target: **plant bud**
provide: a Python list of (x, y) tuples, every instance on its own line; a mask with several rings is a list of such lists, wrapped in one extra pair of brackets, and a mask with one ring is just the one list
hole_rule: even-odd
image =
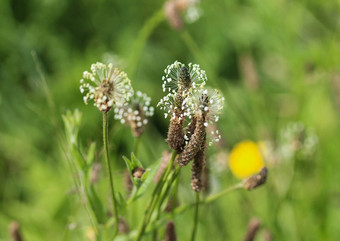
[(132, 176), (135, 178), (141, 179), (144, 173), (145, 173), (145, 169), (141, 167), (136, 167), (136, 168), (132, 170)]

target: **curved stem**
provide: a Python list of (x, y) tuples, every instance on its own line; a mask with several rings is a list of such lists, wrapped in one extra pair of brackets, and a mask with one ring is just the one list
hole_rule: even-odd
[(111, 190), (112, 199), (114, 215), (115, 220), (114, 231), (114, 237), (116, 236), (118, 232), (119, 220), (118, 212), (117, 203), (115, 195), (114, 185), (112, 173), (110, 159), (109, 159), (108, 140), (108, 117), (106, 112), (104, 112), (103, 115), (103, 140), (105, 152), (107, 167), (109, 174)]
[(196, 200), (195, 207), (194, 224), (192, 232), (191, 241), (195, 241), (197, 227), (198, 221), (199, 208), (200, 200), (200, 193), (198, 192), (195, 193)]

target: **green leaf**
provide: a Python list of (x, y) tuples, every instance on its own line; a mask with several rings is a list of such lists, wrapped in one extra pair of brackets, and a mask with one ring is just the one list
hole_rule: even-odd
[(145, 192), (150, 184), (153, 180), (156, 173), (161, 163), (162, 159), (160, 158), (159, 160), (147, 169), (146, 170), (141, 179), (142, 181), (142, 183), (139, 188), (136, 194), (135, 200), (141, 197)]
[(98, 223), (103, 224), (105, 223), (106, 217), (103, 205), (94, 188), (93, 185), (90, 185), (88, 189), (86, 190), (88, 199), (92, 209), (98, 222)]
[(87, 153), (87, 155), (86, 160), (88, 165), (92, 165), (94, 161), (95, 157), (96, 143), (94, 142), (92, 142)]

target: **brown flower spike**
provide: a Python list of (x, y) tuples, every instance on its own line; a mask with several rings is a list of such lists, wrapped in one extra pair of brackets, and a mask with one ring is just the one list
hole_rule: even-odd
[(169, 221), (166, 226), (164, 241), (177, 241), (177, 237), (176, 232), (175, 225), (173, 221)]
[(268, 169), (265, 167), (263, 167), (259, 173), (252, 176), (244, 180), (243, 185), (244, 189), (248, 190), (252, 190), (262, 185), (266, 182), (268, 173)]
[(184, 166), (188, 164), (198, 153), (200, 151), (205, 149), (206, 135), (206, 112), (204, 111), (205, 107), (209, 104), (209, 99), (207, 95), (203, 94), (199, 97), (199, 101), (201, 104), (201, 109), (193, 118), (196, 122), (195, 128), (194, 132), (192, 136), (190, 136), (190, 139), (184, 150), (180, 155), (178, 159), (178, 162), (179, 166)]
[(191, 186), (194, 191), (198, 192), (202, 190), (202, 177), (203, 171), (205, 167), (205, 159), (206, 141), (204, 137), (204, 141), (201, 148), (198, 152), (194, 158), (193, 164), (192, 165), (192, 169)]
[(169, 147), (175, 150), (179, 153), (181, 153), (185, 144), (184, 134), (183, 127), (184, 129), (185, 118), (184, 114), (185, 110), (183, 103), (191, 84), (190, 75), (187, 68), (183, 65), (179, 72), (178, 83), (178, 88), (177, 93), (172, 110), (170, 124), (169, 128), (167, 141), (169, 145)]

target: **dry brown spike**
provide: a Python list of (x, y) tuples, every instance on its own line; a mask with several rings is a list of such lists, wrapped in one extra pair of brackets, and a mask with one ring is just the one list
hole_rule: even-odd
[(23, 241), (23, 240), (20, 230), (20, 224), (16, 221), (12, 221), (9, 226), (9, 231), (12, 241)]
[(252, 218), (249, 222), (246, 235), (244, 239), (244, 241), (253, 241), (255, 238), (256, 234), (259, 229), (261, 225), (261, 222), (256, 218)]
[(169, 221), (166, 226), (165, 232), (164, 241), (177, 241), (177, 236), (174, 222), (173, 221)]
[(170, 148), (175, 150), (178, 152), (176, 153), (181, 153), (185, 144), (184, 134), (183, 129), (185, 120), (186, 119), (177, 117), (181, 115), (181, 114), (179, 111), (178, 112), (175, 116), (171, 118), (169, 128), (167, 141), (169, 145)]
[(193, 162), (192, 169), (191, 185), (192, 189), (193, 190), (197, 192), (201, 191), (202, 187), (202, 183), (201, 178), (202, 174), (205, 164), (205, 147), (201, 148), (195, 157)]
[(201, 176), (201, 183), (202, 187), (201, 190), (206, 193), (208, 193), (210, 189), (209, 176), (210, 172), (209, 174), (209, 168), (208, 163), (210, 162), (206, 161), (205, 160)]
[(194, 133), (196, 125), (197, 120), (195, 119), (197, 119), (196, 116), (193, 116), (192, 119), (185, 129), (186, 140), (189, 141)]
[(248, 190), (252, 190), (262, 185), (266, 182), (268, 173), (268, 169), (265, 167), (263, 167), (259, 173), (252, 176), (244, 180), (243, 185), (244, 189)]
[(204, 124), (205, 120), (204, 116), (203, 114), (199, 114), (198, 116), (197, 114), (197, 120), (195, 130), (189, 142), (185, 147), (184, 151), (180, 154), (178, 158), (178, 162), (179, 166), (183, 166), (187, 165), (190, 161), (194, 159), (198, 152), (202, 149), (202, 145), (205, 141), (206, 132)]
[(184, 132), (185, 115), (184, 117), (185, 108), (183, 106), (183, 101), (185, 97), (187, 91), (190, 87), (191, 83), (190, 74), (187, 68), (183, 66), (180, 71), (177, 82), (178, 82), (178, 88), (171, 113), (171, 118), (169, 128), (167, 141), (169, 145), (169, 147), (177, 151), (177, 153), (182, 153), (185, 143)]

